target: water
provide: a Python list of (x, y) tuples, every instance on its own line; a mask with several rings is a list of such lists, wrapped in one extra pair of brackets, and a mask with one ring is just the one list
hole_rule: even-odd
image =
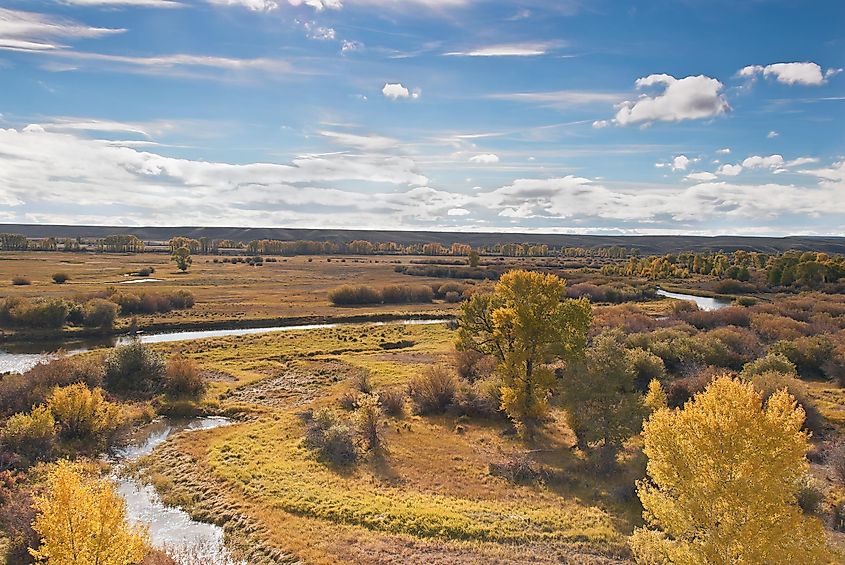
[(657, 295), (680, 300), (692, 301), (697, 305), (699, 309), (707, 311), (718, 310), (731, 305), (731, 302), (727, 300), (715, 298), (697, 296), (686, 294), (669, 292), (661, 289), (656, 292)]
[(162, 282), (162, 279), (150, 278), (140, 278), (142, 279), (137, 279), (122, 281), (117, 282), (116, 284), (128, 284), (149, 283)]
[(111, 459), (115, 462), (113, 478), (117, 491), (123, 498), (126, 504), (127, 519), (131, 523), (140, 523), (147, 526), (152, 545), (159, 548), (170, 548), (177, 551), (188, 548), (192, 549), (201, 562), (232, 565), (243, 565), (232, 558), (224, 543), (223, 529), (216, 525), (195, 521), (183, 510), (165, 505), (153, 487), (121, 472), (124, 464), (149, 454), (170, 436), (177, 433), (211, 429), (230, 424), (230, 420), (219, 417), (207, 417), (189, 421), (177, 422), (160, 419), (142, 428), (126, 446), (116, 450)]
[(60, 351), (70, 355), (101, 347), (109, 347), (126, 344), (136, 339), (144, 343), (162, 343), (222, 337), (321, 329), (357, 325), (381, 326), (398, 324), (405, 325), (422, 325), (444, 323), (446, 319), (416, 319), (384, 322), (357, 323), (349, 322), (254, 328), (179, 331), (167, 333), (139, 334), (133, 337), (128, 336), (87, 340), (16, 343), (4, 344), (0, 350), (0, 373), (9, 372), (24, 372), (40, 362), (48, 361), (58, 355)]

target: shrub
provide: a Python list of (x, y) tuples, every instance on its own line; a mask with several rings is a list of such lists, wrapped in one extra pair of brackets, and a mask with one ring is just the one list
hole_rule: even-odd
[(840, 441), (830, 446), (827, 453), (826, 460), (832, 471), (834, 476), (841, 484), (845, 485), (845, 441)]
[(381, 419), (381, 412), (379, 395), (373, 394), (362, 394), (359, 398), (358, 403), (358, 407), (355, 414), (355, 419), (358, 431), (368, 451), (377, 451), (381, 449), (383, 443), (380, 431)]
[(751, 380), (754, 376), (769, 372), (775, 372), (788, 375), (792, 377), (797, 377), (798, 375), (795, 365), (784, 355), (779, 353), (770, 353), (765, 356), (757, 359), (744, 365), (740, 374), (740, 377), (746, 380)]
[(348, 391), (340, 396), (339, 401), (338, 401), (341, 408), (348, 411), (351, 411), (357, 408), (358, 402), (359, 393), (354, 391)]
[(711, 329), (729, 325), (747, 327), (751, 324), (751, 315), (747, 309), (742, 307), (730, 306), (722, 309), (709, 311), (699, 310), (679, 313), (678, 318), (687, 322), (699, 329)]
[(194, 361), (177, 354), (170, 358), (167, 363), (165, 377), (164, 390), (168, 397), (176, 399), (182, 399), (186, 398), (197, 399), (201, 397), (205, 393), (206, 385)]
[(54, 389), (48, 398), (47, 405), (54, 416), (64, 437), (78, 439), (109, 439), (125, 422), (121, 406), (106, 400), (100, 388), (91, 389), (80, 383)]
[(170, 305), (174, 309), (191, 309), (195, 304), (195, 299), (193, 295), (190, 291), (183, 289), (179, 289), (167, 295)]
[(329, 292), (329, 298), (332, 303), (336, 305), (351, 305), (374, 304), (381, 303), (381, 294), (376, 288), (366, 285), (345, 285)]
[(498, 383), (493, 384), (491, 379), (472, 382), (460, 382), (448, 409), (459, 416), (491, 418), (500, 415), (501, 398)]
[(382, 411), (387, 415), (392, 417), (399, 418), (404, 415), (406, 394), (403, 390), (397, 389), (388, 389), (380, 392), (379, 395), (379, 399)]
[(715, 329), (699, 335), (694, 340), (699, 348), (702, 360), (705, 364), (722, 367), (726, 367), (738, 370), (746, 363), (751, 361), (759, 354), (760, 346), (758, 339), (751, 331), (744, 328), (732, 327), (728, 326)]
[(462, 283), (451, 281), (437, 286), (436, 292), (436, 296), (440, 298), (447, 298), (448, 294), (452, 293), (456, 294), (459, 298), (466, 292), (469, 287)]
[(109, 300), (120, 306), (120, 313), (123, 315), (127, 315), (136, 314), (141, 312), (141, 299), (138, 295), (126, 292), (116, 292), (109, 297)]
[(163, 384), (165, 373), (165, 362), (162, 356), (139, 341), (134, 341), (127, 345), (114, 348), (107, 357), (105, 363), (105, 383), (108, 390), (118, 392), (132, 392), (150, 395), (159, 392)]
[(445, 298), (446, 303), (456, 303), (461, 302), (462, 298), (462, 295), (456, 292), (447, 292), (444, 298)]
[(119, 309), (118, 305), (108, 300), (98, 298), (94, 298), (85, 303), (83, 310), (83, 322), (85, 326), (105, 329), (109, 329), (113, 328)]
[(443, 366), (434, 366), (427, 369), (421, 374), (412, 378), (408, 386), (408, 395), (415, 408), (416, 413), (420, 414), (443, 413), (453, 401), (459, 385), (458, 380), (452, 372)]
[(834, 355), (834, 345), (828, 336), (822, 335), (820, 336), (803, 337), (788, 341), (780, 341), (770, 348), (770, 352), (784, 354), (795, 366), (801, 378), (819, 378), (825, 376), (824, 368)]
[(757, 313), (752, 315), (751, 326), (762, 338), (771, 341), (794, 339), (804, 334), (808, 328), (808, 324), (793, 319), (788, 317), (765, 313)]
[(715, 377), (725, 373), (715, 368), (710, 367), (703, 370), (694, 375), (674, 380), (669, 385), (666, 391), (668, 406), (671, 408), (677, 408), (681, 407), (696, 394), (703, 391)]
[(0, 306), (0, 324), (6, 325), (40, 329), (57, 329), (62, 327), (67, 320), (70, 310), (69, 302), (59, 298), (30, 300), (25, 298), (15, 297), (7, 297)]
[(69, 274), (62, 272), (57, 272), (52, 275), (52, 280), (57, 284), (62, 284), (70, 280)]
[(25, 412), (37, 405), (46, 402), (47, 397), (53, 388), (81, 382), (91, 386), (99, 386), (103, 379), (103, 366), (98, 358), (86, 355), (70, 357), (63, 356), (45, 363), (39, 363), (23, 374), (8, 374), (0, 380), (0, 415), (7, 416), (17, 412)]
[(12, 278), (12, 285), (17, 286), (24, 286), (32, 284), (31, 280), (27, 277), (23, 276), (16, 276)]
[(305, 442), (306, 446), (317, 451), (319, 459), (329, 464), (340, 466), (346, 466), (354, 463), (357, 459), (354, 430), (347, 424), (339, 419), (333, 412), (324, 409), (311, 414), (306, 414), (306, 427)]
[(635, 378), (634, 383), (638, 390), (645, 391), (652, 380), (657, 379), (662, 379), (665, 375), (665, 366), (663, 360), (655, 354), (640, 348), (636, 348), (628, 350), (627, 354), (635, 372)]
[(817, 513), (820, 505), (824, 499), (825, 495), (819, 482), (809, 475), (804, 475), (800, 480), (800, 486), (797, 495), (797, 503), (805, 514), (813, 514)]
[(56, 436), (56, 422), (51, 411), (46, 406), (42, 405), (35, 408), (29, 413), (17, 413), (10, 417), (4, 426), (2, 434), (4, 444), (11, 450), (32, 460), (49, 459)]
[(0, 527), (7, 538), (5, 550), (6, 563), (23, 564), (34, 563), (28, 549), (39, 547), (40, 538), (32, 526), (36, 515), (31, 494), (28, 490), (21, 489), (12, 491), (11, 499), (0, 507)]
[(472, 382), (489, 376), (495, 370), (496, 362), (495, 358), (474, 350), (456, 350), (453, 354), (453, 361), (455, 369), (459, 377)]
[(369, 394), (373, 392), (372, 384), (369, 379), (369, 372), (363, 371), (355, 374), (353, 378), (353, 387), (359, 392), (365, 394)]
[(154, 271), (153, 269), (149, 267), (144, 267), (146, 268), (139, 269), (136, 273), (137, 276), (143, 277), (147, 277), (151, 275)]

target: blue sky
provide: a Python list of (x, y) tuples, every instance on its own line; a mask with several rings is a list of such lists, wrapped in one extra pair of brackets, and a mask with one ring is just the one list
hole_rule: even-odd
[(539, 1), (479, 0), (0, 0), (0, 222), (153, 225), (217, 225), (600, 233), (785, 234), (845, 234), (845, 4), (839, 0), (805, 2), (762, 0)]

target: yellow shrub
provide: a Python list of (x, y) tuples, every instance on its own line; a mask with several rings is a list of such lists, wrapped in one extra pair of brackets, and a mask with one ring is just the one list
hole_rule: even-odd
[(101, 389), (97, 388), (93, 390), (81, 383), (54, 389), (48, 399), (48, 406), (58, 422), (63, 434), (68, 437), (79, 438), (87, 438), (100, 435), (108, 435), (118, 429), (124, 422), (124, 416), (120, 406), (106, 400)]

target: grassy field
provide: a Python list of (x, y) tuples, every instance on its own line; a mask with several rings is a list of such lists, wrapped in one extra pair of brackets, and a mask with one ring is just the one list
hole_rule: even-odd
[[(508, 426), (502, 420), (467, 420), (450, 416), (389, 418), (383, 431), (388, 453), (348, 470), (336, 470), (317, 461), (303, 445), (304, 424), (298, 416), (305, 408), (338, 407), (338, 399), (353, 388), (354, 378), (366, 370), (376, 391), (405, 385), (410, 377), (436, 362), (448, 363), (455, 335), (443, 325), (424, 326), (356, 326), (316, 331), (203, 341), (177, 347), (210, 374), (218, 375), (211, 394), (224, 410), (253, 415), (249, 421), (204, 433), (178, 438), (150, 459), (150, 476), (169, 501), (185, 505), (199, 517), (228, 523), (234, 543), (248, 547), (256, 564), (275, 551), (314, 563), (358, 562), (363, 563), (474, 563), (484, 560), (531, 563), (559, 561), (565, 555), (587, 563), (610, 563), (625, 558), (624, 537), (640, 519), (638, 506), (613, 494), (631, 475), (598, 480), (583, 476), (581, 460), (569, 449), (574, 440), (564, 425), (556, 423), (531, 447), (504, 432)], [(490, 473), (489, 465), (506, 461), (518, 455), (524, 455), (568, 478), (552, 485), (515, 485)], [(223, 508), (229, 509), (257, 528), (234, 526)], [(414, 345), (398, 351), (386, 351), (382, 344), (404, 340)]]

